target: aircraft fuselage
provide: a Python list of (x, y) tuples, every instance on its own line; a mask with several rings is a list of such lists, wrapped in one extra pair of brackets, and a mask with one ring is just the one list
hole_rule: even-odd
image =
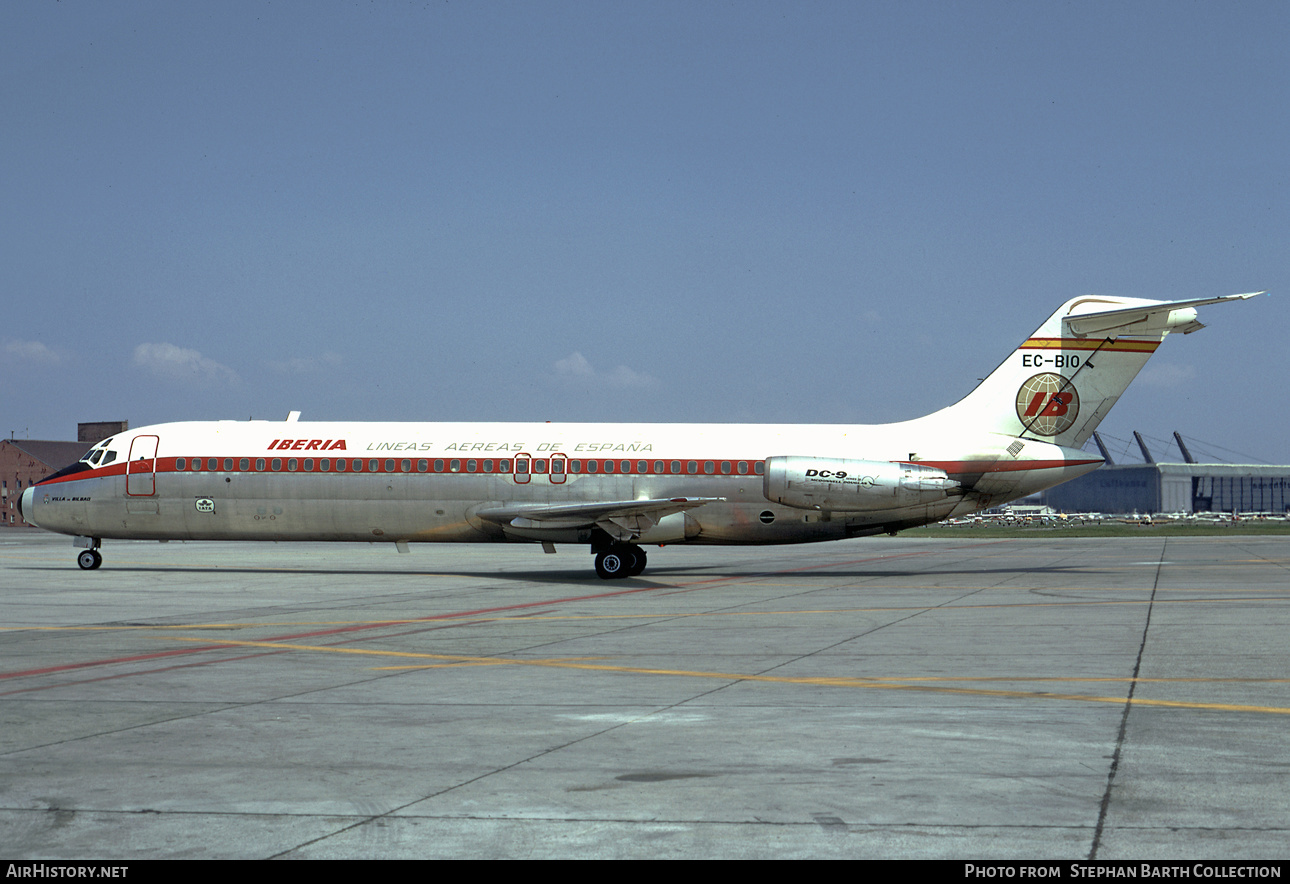
[[(923, 524), (1035, 491), (1096, 467), (1101, 460), (1037, 441), (1029, 460), (999, 459), (1005, 439), (985, 439), (972, 451), (956, 443), (921, 453), (900, 442), (899, 427), (722, 425), (281, 423), (253, 421), (179, 423), (140, 428), (111, 441), (118, 454), (108, 463), (58, 477), (37, 487), (23, 509), (42, 528), (94, 537), (184, 540), (219, 539), (451, 542), (548, 539), (557, 542), (586, 542), (593, 532), (586, 524), (525, 526), (481, 518), (478, 513), (496, 508), (662, 499), (708, 499), (701, 507), (667, 516), (636, 537), (640, 543), (790, 543), (832, 539)], [(806, 451), (822, 460), (915, 465), (962, 479), (996, 471), (992, 495), (934, 494), (873, 499), (863, 511), (841, 512), (776, 503), (765, 495), (766, 460)]]

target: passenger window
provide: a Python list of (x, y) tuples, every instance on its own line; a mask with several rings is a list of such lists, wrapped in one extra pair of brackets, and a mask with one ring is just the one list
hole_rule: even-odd
[(263, 471), (265, 468), (265, 459), (261, 458), (257, 458), (255, 464), (255, 469), (258, 471)]
[(280, 471), (282, 466), (282, 462), (280, 458), (274, 458), (271, 462), (271, 467), (272, 471)]
[(249, 470), (250, 462), (248, 458), (241, 458), (239, 461), (239, 470), (244, 471)]
[(488, 473), (492, 473), (494, 470), (494, 462), (488, 458), (483, 461), (483, 472)]
[(319, 462), (319, 467), (320, 471), (327, 472), (331, 472), (331, 464), (330, 459), (321, 459)]
[(672, 461), (670, 465), (670, 472), (673, 474), (677, 474), (681, 473), (681, 463), (678, 461)]
[(654, 463), (653, 472), (657, 474), (664, 474), (664, 463), (661, 461), (655, 461)]
[(737, 472), (741, 475), (747, 474), (748, 470), (748, 466), (747, 462), (743, 461), (739, 461), (737, 464)]
[(429, 465), (428, 460), (424, 459), (420, 459), (417, 463), (417, 471), (423, 473), (427, 471)]
[(391, 459), (387, 459), (385, 462), (385, 472), (390, 473), (395, 472), (395, 461)]
[(314, 467), (314, 463), (313, 459), (305, 459), (303, 462), (303, 470), (307, 472), (312, 472)]
[(298, 468), (298, 459), (292, 458), (287, 460), (287, 467), (288, 471), (296, 471)]
[(434, 462), (434, 472), (439, 473), (443, 472), (444, 468), (444, 461), (441, 459), (436, 459)]
[[(177, 458), (175, 464), (175, 469), (178, 471), (186, 469), (186, 458)], [(96, 458), (103, 453), (99, 452), (96, 456)], [(91, 459), (90, 463), (94, 463), (94, 459)]]

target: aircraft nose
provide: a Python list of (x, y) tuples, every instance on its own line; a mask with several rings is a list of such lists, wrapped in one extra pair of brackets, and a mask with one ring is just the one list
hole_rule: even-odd
[(25, 513), (30, 512), (32, 499), (34, 498), (34, 488), (30, 486), (19, 496), (18, 504), (19, 518), (34, 525)]

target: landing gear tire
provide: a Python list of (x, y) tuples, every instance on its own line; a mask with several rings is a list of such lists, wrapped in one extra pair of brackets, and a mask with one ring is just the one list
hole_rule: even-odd
[(596, 555), (595, 566), (597, 574), (603, 579), (615, 579), (638, 575), (644, 571), (646, 564), (646, 553), (635, 545), (622, 545), (613, 547)]
[(78, 554), (77, 559), (77, 563), (82, 570), (93, 570), (99, 568), (102, 563), (102, 557), (98, 550), (85, 550)]
[(630, 549), (634, 556), (634, 560), (628, 571), (628, 576), (637, 576), (645, 570), (647, 558), (645, 551), (637, 546)]
[(596, 573), (603, 579), (625, 578), (628, 574), (631, 561), (621, 550), (611, 550), (596, 554), (595, 565)]

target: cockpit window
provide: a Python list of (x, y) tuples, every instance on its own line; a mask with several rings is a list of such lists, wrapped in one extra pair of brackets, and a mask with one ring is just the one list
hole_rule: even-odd
[(109, 451), (108, 447), (115, 437), (110, 437), (92, 446), (81, 458), (80, 462), (88, 464), (92, 466), (105, 465), (113, 461), (116, 457), (115, 452)]

